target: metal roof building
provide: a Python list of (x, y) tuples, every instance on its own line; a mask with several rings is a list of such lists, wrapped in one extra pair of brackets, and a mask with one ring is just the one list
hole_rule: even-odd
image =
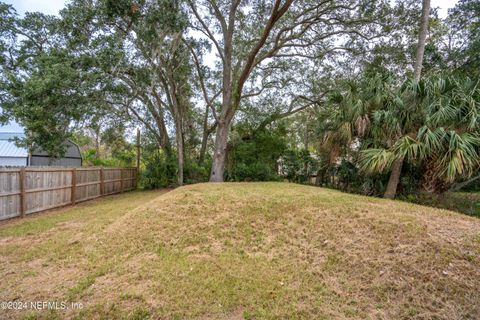
[(54, 158), (50, 157), (47, 153), (41, 150), (34, 150), (31, 154), (29, 162), (29, 165), (34, 166), (57, 166), (78, 167), (82, 166), (82, 159), (80, 150), (77, 144), (69, 140), (64, 141), (65, 153), (61, 158)]
[(60, 158), (53, 158), (45, 152), (41, 150), (33, 150), (30, 154), (27, 148), (19, 147), (15, 145), (14, 138), (22, 138), (24, 135), (23, 129), (19, 126), (15, 124), (10, 124), (0, 128), (0, 166), (59, 166), (78, 167), (82, 166), (82, 159), (80, 149), (76, 144), (69, 140), (64, 141), (66, 151), (64, 156)]
[(28, 150), (25, 148), (17, 147), (12, 139), (16, 137), (22, 137), (24, 133), (6, 132), (0, 132), (0, 166), (27, 166), (29, 157)]

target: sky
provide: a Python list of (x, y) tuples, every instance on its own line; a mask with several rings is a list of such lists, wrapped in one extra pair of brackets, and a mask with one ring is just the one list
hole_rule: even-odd
[(64, 4), (68, 2), (65, 0), (1, 0), (4, 2), (12, 5), (16, 9), (17, 13), (22, 14), (28, 11), (39, 11), (46, 14), (57, 14), (64, 6)]
[[(2, 1), (12, 5), (20, 15), (27, 11), (39, 11), (46, 14), (57, 14), (65, 6), (63, 5), (69, 1), (67, 0), (4, 0)], [(431, 0), (431, 6), (434, 8), (439, 6), (439, 13), (440, 17), (446, 17), (448, 8), (452, 7), (456, 4), (457, 0)]]

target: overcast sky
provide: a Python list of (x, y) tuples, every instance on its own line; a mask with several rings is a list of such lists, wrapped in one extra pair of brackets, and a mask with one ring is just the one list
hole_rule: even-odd
[[(57, 14), (63, 8), (64, 4), (68, 2), (68, 0), (2, 0), (5, 2), (13, 5), (13, 6), (17, 11), (18, 13), (22, 14), (27, 11), (39, 11), (48, 14)], [(457, 0), (431, 0), (431, 7), (440, 7), (439, 13), (441, 17), (445, 17), (448, 9), (454, 6)]]

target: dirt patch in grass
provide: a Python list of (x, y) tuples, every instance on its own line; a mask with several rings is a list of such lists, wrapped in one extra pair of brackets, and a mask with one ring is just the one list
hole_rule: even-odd
[[(394, 201), (362, 197), (319, 188), (283, 183), (228, 183), (224, 184), (200, 184), (179, 188), (166, 194), (136, 193), (98, 202), (81, 213), (64, 212), (69, 217), (59, 220), (53, 216), (36, 218), (42, 227), (26, 222), (0, 227), (1, 277), (7, 281), (0, 284), (1, 300), (20, 299), (33, 299), (37, 296), (83, 302), (83, 310), (24, 312), (6, 312), (9, 318), (29, 316), (41, 319), (51, 317), (88, 319), (92, 318), (229, 319), (275, 319), (279, 318), (352, 319), (376, 318), (383, 319), (475, 319), (480, 317), (480, 220), (447, 211)], [(55, 281), (41, 289), (35, 284), (45, 272), (56, 274)], [(35, 271), (31, 274), (14, 273), (29, 263)], [(29, 238), (35, 239), (33, 248), (28, 245)]]

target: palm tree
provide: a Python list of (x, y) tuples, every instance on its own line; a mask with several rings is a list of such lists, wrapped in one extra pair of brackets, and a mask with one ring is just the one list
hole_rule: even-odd
[[(419, 27), (419, 32), (414, 65), (413, 72), (414, 76), (414, 80), (416, 83), (420, 80), (423, 62), (425, 47), (428, 25), (430, 10), (430, 0), (422, 0), (422, 12)], [(387, 187), (383, 197), (392, 199), (395, 198), (396, 193), (403, 165), (403, 158), (397, 158), (393, 163), (391, 172)]]
[(393, 77), (376, 75), (372, 77), (362, 77), (362, 82), (350, 81), (339, 87), (339, 91), (331, 97), (325, 109), (326, 117), (321, 118), (320, 143), (320, 151), (327, 152), (332, 164), (339, 156), (348, 157), (355, 153), (356, 149), (360, 149), (359, 166), (366, 173), (390, 172), (397, 162), (407, 161), (423, 167), (420, 189), (427, 192), (440, 192), (445, 190), (450, 183), (459, 178), (467, 178), (478, 169), (479, 161), (478, 147), (480, 146), (480, 84), (470, 79), (459, 79), (452, 76), (439, 75), (427, 77), (420, 81), (413, 79), (400, 84)]
[[(331, 95), (318, 118), (319, 124), (317, 132), (319, 140), (318, 152), (325, 159), (326, 165), (329, 168), (335, 165), (339, 158), (354, 160), (357, 156), (359, 148), (390, 148), (398, 133), (388, 136), (384, 134), (398, 131), (397, 129), (393, 130), (386, 128), (395, 126), (399, 127), (397, 123), (386, 123), (382, 126), (371, 126), (375, 113), (381, 110), (385, 110), (385, 105), (393, 103), (396, 84), (390, 76), (376, 75), (372, 77), (364, 77), (362, 82), (350, 81), (339, 83), (337, 91)], [(386, 119), (395, 119), (387, 115)]]
[[(367, 148), (361, 152), (360, 160), (361, 168), (367, 172), (380, 172), (389, 170), (398, 159), (420, 163), (424, 166), (421, 189), (428, 192), (440, 192), (446, 190), (447, 185), (460, 177), (468, 177), (479, 167), (480, 127), (480, 96), (479, 83), (469, 79), (461, 80), (450, 77), (435, 76), (419, 82), (409, 81), (403, 86), (394, 100), (374, 112), (371, 132), (378, 139), (389, 140), (392, 134), (401, 133), (390, 147), (381, 147)], [(411, 103), (411, 99), (415, 99), (417, 103)]]

